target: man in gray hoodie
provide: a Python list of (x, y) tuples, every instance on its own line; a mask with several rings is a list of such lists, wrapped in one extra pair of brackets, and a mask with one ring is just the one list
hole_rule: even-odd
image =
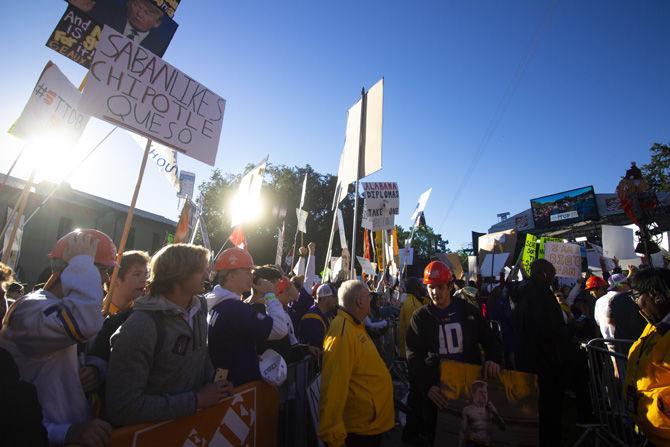
[(171, 419), (191, 415), (198, 409), (214, 405), (230, 394), (232, 387), (226, 380), (212, 383), (214, 374), (207, 347), (207, 308), (204, 298), (200, 296), (204, 291), (203, 284), (208, 272), (209, 251), (201, 247), (188, 244), (174, 244), (165, 247), (155, 254), (151, 262), (150, 294), (135, 301), (133, 313), (111, 338), (111, 348), (106, 391), (106, 418), (115, 426)]

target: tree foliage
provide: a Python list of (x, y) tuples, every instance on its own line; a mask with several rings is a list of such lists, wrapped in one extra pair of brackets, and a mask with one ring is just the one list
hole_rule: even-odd
[[(322, 269), (331, 228), (333, 215), (331, 207), (337, 180), (336, 176), (318, 173), (310, 166), (301, 167), (267, 164), (261, 195), (264, 208), (258, 221), (244, 226), (249, 248), (257, 264), (274, 263), (277, 244), (277, 231), (282, 225), (282, 219), (272, 215), (273, 207), (287, 209), (285, 220), (284, 254), (292, 249), (297, 226), (296, 207), (298, 209), (304, 176), (307, 174), (307, 190), (304, 209), (310, 213), (307, 222), (307, 234), (304, 238), (304, 245), (313, 241), (317, 246), (317, 272)], [(231, 215), (227, 207), (236, 193), (242, 175), (223, 174), (219, 169), (213, 171), (209, 180), (201, 184), (203, 215), (209, 234), (213, 250), (217, 251), (228, 238), (232, 230), (230, 226)], [(339, 205), (343, 212), (347, 237), (351, 238), (351, 230), (353, 206), (353, 192)], [(333, 242), (334, 255), (339, 255), (339, 239), (336, 235)], [(359, 237), (358, 252), (362, 252), (362, 231)], [(246, 174), (254, 165), (250, 165), (245, 170)], [(302, 241), (298, 238), (298, 248)]]
[(657, 191), (670, 191), (670, 146), (665, 144), (654, 143), (650, 149), (651, 155), (651, 162), (640, 167), (650, 186)]

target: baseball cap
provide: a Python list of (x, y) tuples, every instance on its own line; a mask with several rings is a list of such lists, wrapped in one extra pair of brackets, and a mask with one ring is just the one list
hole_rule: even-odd
[(317, 298), (322, 298), (335, 295), (334, 294), (332, 288), (327, 284), (323, 284), (318, 287), (316, 294)]

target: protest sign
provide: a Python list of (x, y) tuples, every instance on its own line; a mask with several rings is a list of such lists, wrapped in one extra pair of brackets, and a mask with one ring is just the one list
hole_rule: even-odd
[[(436, 253), (435, 256), (436, 258), (448, 266), (456, 279), (461, 279), (463, 276), (463, 269), (461, 264), (459, 255), (456, 253)], [(497, 259), (501, 259), (500, 255)]]
[(577, 278), (581, 273), (582, 260), (579, 245), (574, 244), (551, 242), (546, 242), (544, 248), (544, 259), (548, 260), (556, 269), (556, 277), (573, 278)]
[(333, 208), (346, 197), (349, 184), (357, 180), (365, 177), (381, 169), (383, 93), (383, 78), (365, 93), (365, 145), (361, 148), (361, 118), (363, 106), (363, 98), (357, 101), (348, 111), (344, 147), (340, 159), (336, 192), (334, 197)]
[(177, 197), (182, 199), (193, 198), (195, 181), (195, 173), (185, 171), (181, 171), (179, 174), (179, 191)]
[(401, 269), (408, 265), (413, 265), (414, 248), (410, 247), (406, 248), (399, 249), (399, 266)]
[(343, 264), (342, 257), (331, 257), (330, 260), (331, 278), (336, 278), (339, 273), (343, 268)]
[(530, 266), (536, 258), (537, 250), (537, 237), (531, 234), (526, 234), (526, 238), (522, 256), (522, 262), (523, 268), (526, 274), (530, 274)]
[(362, 226), (367, 229), (374, 230), (391, 229), (394, 225), (394, 220), (393, 216), (399, 214), (399, 193), (397, 183), (393, 182), (363, 182), (364, 198), (364, 204)]
[(225, 100), (172, 66), (109, 28), (104, 27), (80, 104), (80, 110), (183, 152), (187, 155), (210, 165), (215, 163), (225, 106)]
[(8, 132), (13, 135), (26, 141), (52, 145), (60, 143), (67, 145), (76, 143), (88, 123), (89, 116), (80, 112), (77, 107), (81, 95), (79, 91), (65, 76), (56, 65), (49, 61), (43, 70), (32, 93), (21, 114)]
[(515, 252), (517, 238), (517, 234), (515, 230), (506, 230), (498, 232), (482, 235), (478, 237), (477, 244), (477, 249), (475, 253), (478, 257), (478, 262), (481, 266), (487, 253), (505, 253), (514, 254)]
[(563, 243), (563, 239), (558, 238), (544, 237), (540, 237), (539, 240), (537, 250), (536, 258), (539, 259), (545, 259), (545, 243), (550, 242)]
[(373, 234), (375, 251), (377, 258), (377, 263), (380, 270), (383, 270), (385, 266), (384, 263), (384, 245), (383, 240), (384, 236), (383, 233), (385, 231), (374, 231)]
[(478, 273), (477, 257), (475, 256), (468, 256), (468, 270), (470, 278), (471, 279), (477, 275)]
[(138, 447), (166, 445), (177, 445), (191, 447), (206, 445), (231, 446), (276, 446), (277, 421), (279, 404), (277, 388), (262, 381), (256, 381), (251, 383), (235, 388), (232, 395), (214, 406), (199, 410), (193, 415), (168, 421), (122, 427), (113, 431), (109, 445), (111, 447)]
[(428, 191), (423, 192), (420, 196), (413, 212), (410, 218), (413, 226), (415, 226), (420, 214), (424, 211), (426, 205), (432, 191), (432, 187), (427, 190)]
[(344, 226), (342, 211), (338, 208), (337, 213), (337, 224), (339, 232), (340, 241), (341, 247), (342, 249), (347, 248), (347, 244)]
[(95, 50), (103, 25), (92, 18), (79, 9), (68, 4), (68, 7), (46, 43), (46, 46), (85, 67), (89, 68), (93, 60), (95, 54)]
[(369, 260), (360, 256), (357, 256), (358, 261), (361, 266), (363, 274), (364, 273), (370, 277), (374, 277), (376, 274), (375, 269)]
[(602, 225), (602, 231), (603, 255), (610, 258), (616, 257), (619, 259), (633, 259), (637, 257), (634, 247), (634, 230), (622, 226)]
[(308, 216), (308, 212), (304, 210), (298, 208), (296, 209), (297, 219), (297, 225), (298, 231), (299, 231), (306, 234), (307, 233), (306, 228), (306, 223)]
[(509, 256), (509, 253), (490, 253), (485, 255), (485, 256), (480, 269), (482, 276), (489, 277), (497, 277), (503, 269)]
[[(440, 367), (441, 390), (448, 402), (446, 409), (438, 413), (434, 446), (465, 446), (472, 445), (511, 446), (539, 446), (539, 430), (538, 407), (539, 391), (536, 375), (510, 370), (502, 370), (498, 378), (484, 378), (482, 366), (452, 361), (442, 361)], [(453, 336), (455, 346), (461, 346)], [(451, 333), (457, 335), (460, 331), (452, 330)]]
[(180, 0), (151, 0), (154, 4), (162, 10), (165, 14), (171, 18), (173, 18), (176, 10), (180, 3)]

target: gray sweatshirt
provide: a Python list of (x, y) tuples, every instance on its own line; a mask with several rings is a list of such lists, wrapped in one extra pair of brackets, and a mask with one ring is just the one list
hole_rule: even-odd
[[(106, 417), (113, 425), (118, 426), (171, 419), (195, 414), (197, 404), (196, 393), (204, 384), (213, 381), (213, 370), (207, 347), (207, 307), (203, 297), (194, 297), (191, 306), (186, 310), (161, 296), (145, 296), (135, 301), (133, 313), (111, 338), (111, 347), (106, 390)], [(158, 332), (163, 332), (163, 342), (157, 344)], [(155, 320), (162, 321), (163, 329), (157, 328)], [(153, 318), (151, 312), (157, 312)], [(155, 352), (158, 346), (161, 352)]]

